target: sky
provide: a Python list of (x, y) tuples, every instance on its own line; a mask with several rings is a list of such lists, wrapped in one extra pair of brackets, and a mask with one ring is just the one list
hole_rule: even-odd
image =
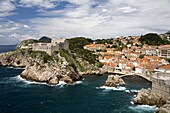
[(139, 36), (150, 32), (159, 34), (164, 33), (170, 30), (170, 0), (0, 0), (0, 45), (16, 44), (23, 40), (27, 39), (34, 38), (38, 39), (43, 36), (47, 36), (51, 38), (59, 38), (63, 37), (67, 38), (78, 37), (80, 36), (94, 39), (109, 38), (113, 38), (119, 36), (130, 36), (134, 35)]

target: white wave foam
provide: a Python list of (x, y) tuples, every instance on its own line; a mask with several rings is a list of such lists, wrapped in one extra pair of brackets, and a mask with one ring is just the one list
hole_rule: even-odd
[[(11, 83), (17, 84), (15, 85), (19, 86), (17, 85), (21, 86), (20, 85), (27, 87), (26, 86), (35, 84), (36, 85), (43, 85), (52, 86), (56, 86), (60, 88), (64, 88), (62, 87), (69, 85), (67, 83), (63, 81), (58, 81), (60, 82), (56, 85), (51, 85), (44, 82), (41, 82), (29, 81), (23, 78), (19, 75), (18, 75), (14, 77), (7, 77), (3, 79), (5, 80), (1, 81), (0, 82), (1, 83), (5, 84), (4, 83), (6, 84)], [(78, 84), (81, 84), (83, 82), (81, 81), (77, 81), (76, 83), (75, 81), (75, 84), (72, 85)]]
[(82, 84), (84, 82), (80, 81), (76, 81), (76, 84)]
[(139, 91), (140, 90), (135, 90), (131, 89), (133, 90), (125, 90), (126, 93), (138, 93)]
[(129, 102), (133, 105), (134, 105), (134, 102), (132, 101)]
[(18, 69), (24, 69), (26, 68), (18, 67), (14, 67), (10, 66), (12, 67), (5, 67), (7, 68)]
[(4, 77), (2, 81), (0, 82), (3, 83), (17, 83), (22, 81), (21, 77), (18, 75), (19, 76), (11, 77)]
[(56, 85), (50, 85), (44, 82), (38, 82), (32, 81), (28, 81), (20, 76), (21, 75), (19, 75), (15, 77), (11, 77), (10, 80), (15, 80), (17, 82), (22, 82), (29, 85), (33, 84), (42, 85), (54, 86), (58, 86), (62, 85), (63, 86), (68, 84), (63, 81), (58, 81), (60, 82)]
[(125, 90), (126, 93), (130, 93), (130, 90)]
[(101, 87), (97, 88), (99, 87), (95, 88), (98, 89), (110, 90), (114, 90), (121, 91), (126, 89), (127, 88), (120, 86), (116, 87), (112, 87), (102, 86)]
[(156, 106), (142, 105), (139, 105), (135, 106), (131, 106), (128, 108), (138, 113), (143, 113), (147, 111), (156, 111), (157, 107)]
[(59, 83), (55, 86), (58, 86), (60, 88), (64, 88), (65, 85), (66, 87), (67, 83), (63, 81), (59, 81)]
[(130, 90), (130, 92), (137, 93), (140, 91), (138, 90)]

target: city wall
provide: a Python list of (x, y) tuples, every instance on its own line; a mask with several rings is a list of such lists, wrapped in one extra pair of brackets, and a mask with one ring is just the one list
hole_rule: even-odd
[(166, 99), (169, 97), (170, 97), (170, 74), (164, 73), (155, 73), (152, 77), (152, 92), (157, 94), (161, 96)]

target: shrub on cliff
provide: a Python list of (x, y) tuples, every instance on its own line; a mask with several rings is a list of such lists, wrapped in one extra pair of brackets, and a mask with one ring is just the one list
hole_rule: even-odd
[(88, 61), (91, 65), (93, 63), (94, 64), (96, 60), (96, 56), (94, 54), (93, 55), (91, 51), (83, 49), (84, 45), (85, 45), (89, 44), (93, 42), (93, 40), (86, 38), (81, 37), (77, 37), (77, 38), (68, 39), (69, 43), (69, 48), (72, 53), (75, 53), (75, 57), (74, 55), (73, 57), (83, 58), (81, 59)]
[(84, 46), (93, 42), (94, 41), (88, 38), (81, 37), (78, 37), (74, 38), (68, 39), (69, 43), (69, 49), (72, 51), (77, 52), (75, 50), (76, 48), (83, 49)]
[(54, 61), (53, 57), (47, 54), (46, 52), (42, 51), (34, 51), (29, 55), (33, 58), (37, 58), (40, 59), (45, 63), (47, 63), (49, 61)]
[(71, 55), (68, 51), (64, 50), (60, 50), (59, 52), (61, 57), (64, 57), (67, 61), (72, 68), (73, 66), (73, 68), (76, 72), (78, 68), (80, 71), (84, 71), (84, 69), (80, 64), (74, 57), (73, 59), (72, 53)]

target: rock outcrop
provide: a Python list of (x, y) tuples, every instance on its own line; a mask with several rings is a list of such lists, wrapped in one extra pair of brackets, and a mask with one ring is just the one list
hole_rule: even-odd
[(141, 89), (137, 95), (133, 100), (133, 101), (135, 104), (144, 105), (155, 105), (159, 107), (165, 104), (166, 100), (162, 97), (161, 96), (151, 92), (151, 89)]
[(114, 87), (119, 84), (120, 85), (125, 85), (125, 83), (123, 79), (118, 75), (109, 75), (104, 85), (104, 86), (113, 87)]
[(56, 54), (56, 56), (47, 56), (49, 55), (43, 52), (34, 52), (28, 49), (26, 50), (18, 49), (12, 52), (2, 53), (0, 55), (0, 66), (6, 66), (21, 67), (25, 67), (25, 70), (21, 73), (21, 77), (25, 78), (26, 80), (40, 82), (44, 82), (53, 85), (55, 85), (59, 83), (59, 81), (63, 81), (69, 84), (71, 84), (78, 80), (82, 79), (81, 78), (80, 74), (73, 69), (65, 59), (66, 58), (60, 57), (56, 57), (60, 55)]
[(0, 56), (0, 66), (9, 66), (20, 67), (24, 67), (29, 64), (29, 51), (16, 50), (16, 51), (9, 52), (5, 53), (1, 53)]
[[(26, 80), (40, 82), (45, 82), (52, 85), (55, 85), (59, 83), (59, 81), (63, 81), (69, 84), (71, 84), (75, 82), (76, 81), (81, 79), (81, 76), (71, 67), (65, 63), (61, 64), (61, 62), (51, 62), (45, 63), (40, 60), (33, 60), (35, 61), (31, 61), (29, 65), (26, 66), (25, 70), (21, 73), (21, 77), (25, 78)], [(66, 62), (65, 60), (64, 62)]]
[(29, 40), (24, 40), (19, 44), (17, 46), (18, 49), (20, 49), (25, 46), (28, 46), (30, 44), (39, 42), (37, 41), (39, 40), (31, 39), (27, 39)]
[(166, 102), (166, 104), (165, 104), (160, 108), (156, 111), (159, 113), (170, 113), (170, 96)]

